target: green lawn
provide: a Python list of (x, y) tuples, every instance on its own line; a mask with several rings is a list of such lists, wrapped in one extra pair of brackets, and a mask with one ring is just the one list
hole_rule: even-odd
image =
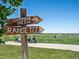
[(78, 46), (79, 42), (79, 38), (60, 38), (56, 39), (58, 38), (51, 38), (53, 39), (48, 38), (50, 39), (44, 38), (38, 38), (38, 42), (41, 43), (51, 43), (64, 44), (77, 44)]
[[(29, 48), (29, 59), (79, 59), (79, 52), (67, 51), (62, 50), (48, 49), (34, 48)], [(4, 45), (0, 45), (0, 59), (21, 59), (21, 47), (17, 46), (12, 46)]]
[[(79, 34), (77, 33), (65, 33), (61, 34), (57, 33), (44, 33), (42, 34), (30, 34), (27, 36), (35, 37), (38, 43), (51, 43), (64, 44), (79, 44)], [(2, 37), (0, 38), (3, 39), (5, 41), (10, 41), (8, 40), (13, 41), (16, 39), (16, 35), (8, 35), (10, 36), (6, 35), (5, 37), (5, 35)]]
[(36, 35), (36, 38), (39, 43), (51, 43), (64, 44), (79, 44), (79, 34), (74, 34), (76, 33), (72, 34), (66, 34), (66, 33), (59, 35), (58, 33), (56, 34), (44, 34)]

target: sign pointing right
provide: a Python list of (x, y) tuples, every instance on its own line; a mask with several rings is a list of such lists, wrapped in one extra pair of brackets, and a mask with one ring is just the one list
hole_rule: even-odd
[(16, 26), (23, 25), (36, 24), (40, 23), (42, 20), (43, 19), (38, 16), (28, 16), (26, 17), (18, 18), (8, 19), (7, 21), (7, 25), (10, 26)]
[(21, 34), (21, 33), (26, 34), (30, 34), (41, 33), (44, 29), (42, 27), (38, 26), (32, 26), (22, 27), (22, 28), (18, 26), (14, 26), (10, 27), (12, 26), (8, 26), (4, 28), (6, 31), (6, 33), (4, 34), (10, 35)]

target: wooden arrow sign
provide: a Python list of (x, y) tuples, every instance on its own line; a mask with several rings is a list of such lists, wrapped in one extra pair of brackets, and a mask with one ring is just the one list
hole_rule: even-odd
[(26, 25), (33, 24), (37, 24), (41, 22), (42, 20), (43, 19), (38, 16), (28, 16), (28, 17), (16, 18), (11, 19), (7, 19), (7, 21), (6, 21), (8, 26), (15, 26)]
[(44, 29), (42, 27), (38, 26), (33, 26), (21, 27), (17, 26), (19, 27), (12, 27), (8, 26), (10, 27), (6, 26), (8, 27), (3, 28), (6, 29), (6, 33), (4, 34), (10, 35), (21, 34), (22, 33), (26, 34), (30, 34), (41, 33)]

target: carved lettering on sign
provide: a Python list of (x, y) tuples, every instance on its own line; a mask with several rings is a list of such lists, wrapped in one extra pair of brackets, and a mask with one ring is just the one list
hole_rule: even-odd
[(28, 26), (26, 27), (6, 27), (7, 31), (6, 34), (10, 35), (13, 34), (21, 34), (22, 33), (26, 34), (29, 33), (27, 34), (35, 33), (39, 33), (43, 31), (43, 30), (44, 29), (39, 26)]
[(7, 21), (7, 25), (10, 26), (14, 26), (17, 25), (15, 26), (21, 25), (25, 25), (32, 24), (36, 24), (42, 21), (42, 19), (40, 17), (36, 16), (29, 16), (27, 17), (20, 18), (8, 19)]

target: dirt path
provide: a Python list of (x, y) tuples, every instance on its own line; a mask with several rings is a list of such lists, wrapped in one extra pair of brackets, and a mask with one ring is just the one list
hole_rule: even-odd
[[(79, 53), (79, 45), (75, 45), (65, 44), (54, 44), (42, 43), (29, 43), (28, 46), (31, 47), (44, 48), (56, 49), (67, 50), (78, 51)], [(21, 43), (10, 41), (6, 42), (7, 45), (14, 45), (21, 46)]]

